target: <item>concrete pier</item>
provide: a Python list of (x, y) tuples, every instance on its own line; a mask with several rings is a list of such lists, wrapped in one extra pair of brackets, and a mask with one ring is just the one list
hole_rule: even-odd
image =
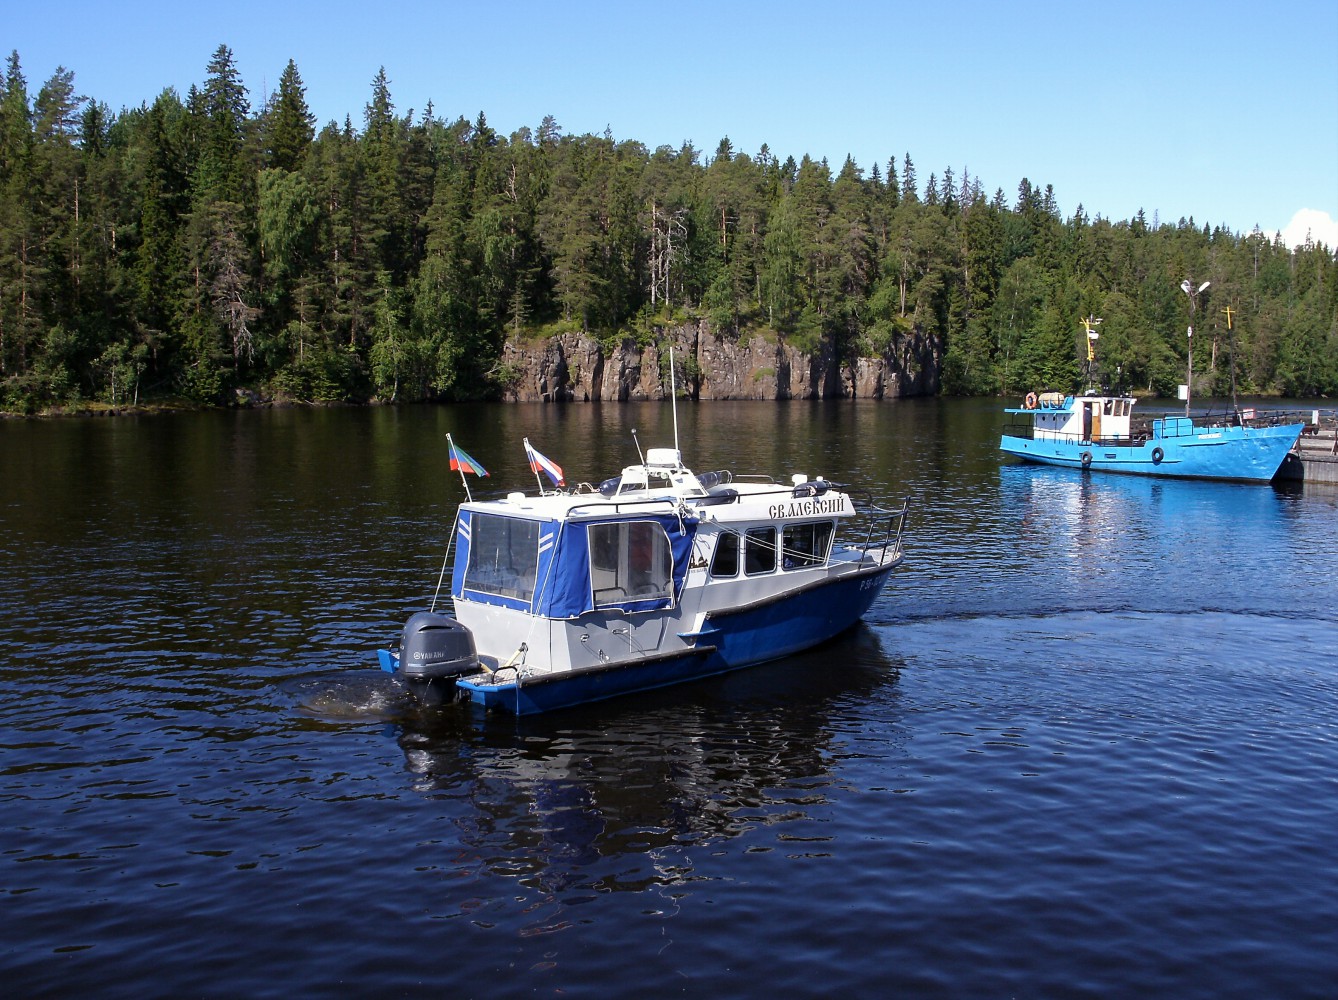
[[(1291, 452), (1287, 455), (1275, 478), (1280, 479), (1338, 485), (1338, 410), (1313, 411), (1314, 412)], [(1318, 416), (1318, 422), (1314, 421), (1313, 416)]]

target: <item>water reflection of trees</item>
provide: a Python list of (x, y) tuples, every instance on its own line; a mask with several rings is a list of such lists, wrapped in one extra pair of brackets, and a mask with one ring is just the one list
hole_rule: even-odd
[[(643, 890), (693, 879), (692, 850), (740, 837), (761, 826), (806, 819), (810, 811), (827, 803), (834, 781), (834, 743), (846, 712), (874, 698), (894, 698), (898, 664), (883, 652), (877, 632), (860, 627), (816, 651), (729, 677), (535, 719), (482, 719), (470, 709), (417, 715), (403, 722), (399, 738), (417, 791), (450, 803), (457, 850), (448, 853), (475, 874), (514, 878), (541, 892)], [(450, 836), (439, 830), (431, 834), (443, 842)]]

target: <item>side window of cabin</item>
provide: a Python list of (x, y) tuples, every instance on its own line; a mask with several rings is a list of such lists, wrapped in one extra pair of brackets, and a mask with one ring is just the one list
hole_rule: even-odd
[(592, 587), (597, 595), (617, 586), (619, 581), (620, 547), (618, 525), (591, 525), (588, 534), (590, 569)]
[(718, 539), (715, 551), (712, 558), (710, 573), (712, 577), (733, 577), (737, 575), (739, 567), (739, 537), (732, 533), (721, 533)]
[(656, 522), (643, 521), (592, 525), (588, 528), (591, 585), (596, 606), (606, 606), (631, 601), (672, 598), (672, 549), (664, 529)]
[(538, 522), (492, 515), (474, 514), (472, 537), (465, 579), (467, 589), (528, 601), (532, 599), (537, 575), (538, 540), (540, 527)]
[(628, 573), (630, 592), (637, 597), (653, 596), (658, 597), (668, 596), (672, 572), (672, 555), (668, 540), (663, 529), (657, 524), (649, 522), (635, 522), (627, 525), (629, 550)]
[(787, 524), (782, 532), (782, 564), (785, 569), (796, 569), (825, 563), (827, 557), (833, 530), (833, 521)]
[(748, 576), (773, 572), (776, 567), (776, 529), (772, 527), (750, 529), (747, 533), (745, 544), (745, 570)]

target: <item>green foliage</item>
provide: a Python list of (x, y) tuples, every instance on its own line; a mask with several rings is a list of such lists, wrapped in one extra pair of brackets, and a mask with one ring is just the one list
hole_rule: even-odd
[(987, 395), (997, 391), (1000, 381), (997, 359), (990, 350), (988, 331), (983, 323), (972, 322), (960, 336), (953, 338), (944, 356), (941, 380), (943, 392), (953, 395)]
[(1197, 306), (1194, 360), (1196, 383), (1227, 392), (1233, 370), (1241, 391), (1306, 395), (1338, 393), (1338, 271), (1333, 248), (1309, 245), (1291, 251), (1259, 231), (1243, 236), (1181, 220), (1176, 226), (1087, 218), (1081, 207), (1064, 220), (1052, 189), (1023, 179), (1011, 204), (1001, 188), (987, 201), (978, 179), (948, 166), (921, 188), (909, 153), (868, 175), (849, 157), (835, 174), (826, 161), (741, 152), (725, 137), (706, 158), (690, 145), (654, 149), (609, 135), (565, 135), (553, 118), (503, 137), (479, 114), (473, 119), (399, 115), (384, 68), (374, 76), (359, 131), (351, 120), (315, 131), (301, 76), (289, 61), (272, 96), (254, 113), (231, 51), (219, 45), (184, 98), (171, 90), (120, 114), (77, 92), (73, 71), (60, 67), (32, 98), (15, 52), (0, 82), (0, 407), (29, 412), (86, 400), (118, 405), (165, 392), (216, 405), (247, 385), (299, 400), (487, 398), (515, 376), (501, 362), (503, 343), (583, 330), (606, 345), (656, 342), (670, 326), (702, 322), (718, 335), (774, 338), (842, 364), (864, 354), (918, 366), (932, 344), (944, 391), (970, 394), (1082, 388), (1083, 316), (1101, 316), (1097, 376), (1125, 388), (1170, 395), (1186, 376), (1188, 303), (1178, 286), (1186, 277), (1213, 282)]
[(714, 330), (722, 334), (733, 334), (737, 332), (738, 325), (737, 304), (737, 293), (732, 276), (728, 270), (721, 268), (707, 292), (702, 303), (705, 314)]

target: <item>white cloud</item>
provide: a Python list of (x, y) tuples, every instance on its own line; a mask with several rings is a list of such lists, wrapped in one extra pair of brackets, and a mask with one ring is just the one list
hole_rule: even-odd
[(1338, 247), (1338, 222), (1331, 217), (1328, 212), (1314, 209), (1300, 209), (1281, 232), (1284, 243), (1292, 249), (1304, 244), (1308, 236), (1314, 244), (1326, 244), (1331, 250)]

